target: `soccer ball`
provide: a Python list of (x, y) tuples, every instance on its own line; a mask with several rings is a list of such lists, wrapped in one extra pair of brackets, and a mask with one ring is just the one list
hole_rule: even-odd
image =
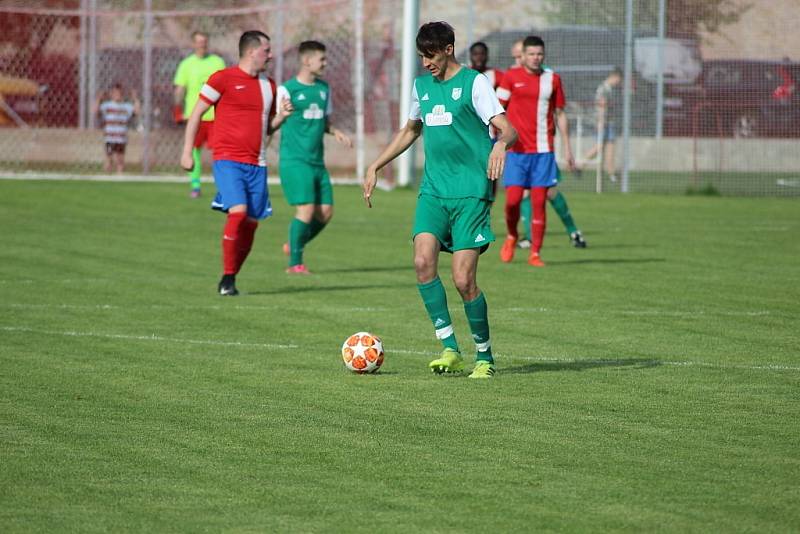
[(345, 366), (350, 370), (360, 374), (367, 373), (375, 373), (380, 367), (384, 360), (384, 352), (382, 342), (377, 336), (367, 332), (357, 332), (346, 339), (342, 346), (341, 352)]

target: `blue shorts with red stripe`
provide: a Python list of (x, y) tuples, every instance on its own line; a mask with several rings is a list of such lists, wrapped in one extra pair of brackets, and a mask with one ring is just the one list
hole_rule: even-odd
[(503, 178), (505, 187), (514, 186), (520, 186), (525, 188), (540, 187), (552, 187), (558, 184), (558, 171), (554, 153), (523, 153), (507, 152), (506, 157)]
[(264, 219), (272, 215), (272, 209), (267, 184), (267, 171), (266, 167), (226, 160), (216, 160), (213, 165), (213, 171), (214, 179), (218, 192), (211, 204), (212, 209), (227, 212), (232, 206), (241, 205), (247, 205), (247, 215), (258, 220)]

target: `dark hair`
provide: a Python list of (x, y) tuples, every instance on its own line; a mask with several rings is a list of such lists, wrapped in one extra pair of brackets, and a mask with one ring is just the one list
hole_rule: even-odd
[(624, 73), (623, 71), (619, 66), (615, 66), (611, 71), (610, 74), (612, 75), (616, 75), (622, 77)]
[(301, 56), (311, 52), (325, 52), (326, 48), (324, 44), (318, 41), (311, 40), (301, 42), (298, 48), (298, 54)]
[(238, 47), (239, 51), (239, 58), (243, 57), (248, 50), (260, 46), (262, 38), (268, 41), (270, 40), (269, 35), (257, 30), (251, 30), (243, 33), (240, 38)]
[(455, 34), (451, 25), (443, 21), (429, 22), (421, 26), (416, 37), (416, 46), (418, 51), (424, 56), (431, 57), (437, 53), (445, 50), (448, 45), (454, 45), (455, 41)]
[(209, 39), (209, 34), (203, 31), (197, 30), (193, 31), (191, 35), (191, 39), (193, 40), (198, 36), (202, 36), (206, 38), (207, 39)]
[(470, 53), (474, 51), (473, 50), (477, 48), (482, 48), (488, 55), (488, 47), (484, 42), (480, 41), (479, 41), (472, 44), (469, 49)]
[(541, 37), (532, 35), (528, 35), (523, 41), (523, 50), (530, 46), (540, 46), (543, 48), (545, 47), (545, 43)]

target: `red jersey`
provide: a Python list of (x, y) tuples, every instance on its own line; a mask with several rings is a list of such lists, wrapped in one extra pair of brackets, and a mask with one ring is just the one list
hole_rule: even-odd
[(200, 91), (200, 98), (215, 107), (215, 119), (213, 139), (213, 160), (226, 160), (262, 166), (266, 166), (266, 153), (268, 125), (275, 112), (276, 91), (275, 82), (263, 73), (252, 76), (235, 66), (218, 71), (211, 75)]
[(530, 73), (524, 68), (513, 68), (506, 71), (497, 90), (498, 98), (507, 111), (507, 117), (518, 133), (518, 141), (511, 147), (511, 151), (521, 153), (537, 153), (554, 152), (554, 138), (555, 130), (554, 111), (565, 107), (566, 103), (560, 76), (548, 68), (539, 73)]
[(493, 68), (489, 68), (482, 73), (489, 79), (489, 80), (493, 88), (496, 89), (500, 84), (505, 73), (501, 70)]

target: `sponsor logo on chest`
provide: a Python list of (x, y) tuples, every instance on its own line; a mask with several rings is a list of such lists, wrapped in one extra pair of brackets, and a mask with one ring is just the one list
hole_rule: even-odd
[(431, 112), (425, 115), (425, 124), (430, 127), (443, 126), (449, 126), (453, 123), (452, 113), (446, 111), (445, 106), (440, 104), (434, 106)]
[(311, 103), (308, 108), (303, 111), (303, 118), (309, 120), (320, 120), (324, 118), (324, 110), (315, 103)]

